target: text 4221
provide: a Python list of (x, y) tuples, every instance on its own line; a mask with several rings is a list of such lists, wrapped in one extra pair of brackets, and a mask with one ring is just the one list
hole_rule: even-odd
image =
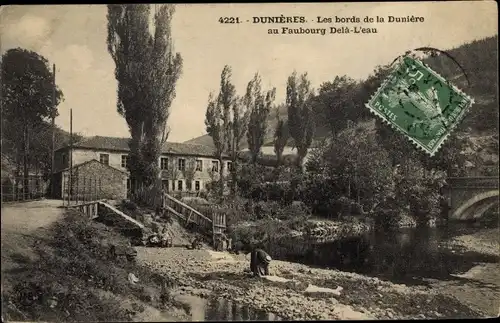
[(241, 22), (240, 18), (238, 17), (220, 17), (219, 19), (219, 23), (228, 24), (237, 24)]

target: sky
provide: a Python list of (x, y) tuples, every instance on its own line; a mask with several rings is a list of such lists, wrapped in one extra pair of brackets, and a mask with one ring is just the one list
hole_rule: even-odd
[[(489, 1), (457, 2), (340, 3), (238, 4), (177, 4), (172, 24), (174, 48), (184, 58), (183, 72), (176, 86), (177, 95), (171, 107), (171, 113), (168, 123), (171, 129), (169, 141), (182, 142), (205, 134), (204, 118), (209, 93), (218, 91), (221, 71), (226, 64), (232, 67), (233, 80), (238, 94), (243, 95), (248, 82), (257, 71), (261, 75), (263, 88), (276, 87), (276, 104), (285, 101), (286, 78), (295, 70), (299, 73), (307, 72), (313, 87), (318, 88), (322, 82), (333, 80), (338, 75), (347, 75), (358, 80), (368, 76), (376, 66), (389, 63), (396, 57), (411, 49), (428, 46), (446, 50), (474, 40), (496, 35), (498, 31), (496, 2)], [(115, 65), (107, 50), (107, 5), (24, 5), (19, 6), (2, 6), (0, 14), (0, 48), (2, 53), (11, 48), (20, 47), (38, 52), (52, 64), (56, 64), (56, 82), (63, 92), (65, 99), (58, 107), (59, 115), (55, 123), (69, 132), (69, 110), (73, 109), (73, 130), (88, 136), (92, 135), (129, 137), (126, 121), (116, 111), (116, 94), (117, 82), (114, 76)], [(316, 16), (333, 17), (397, 16), (423, 16), (424, 23), (349, 24), (350, 27), (376, 27), (378, 34), (268, 35), (268, 28), (280, 28), (282, 25), (252, 24), (252, 16), (306, 16), (307, 23), (288, 27), (319, 28), (339, 27), (343, 24), (318, 24)], [(220, 24), (219, 17), (240, 17), (244, 22), (240, 24)]]

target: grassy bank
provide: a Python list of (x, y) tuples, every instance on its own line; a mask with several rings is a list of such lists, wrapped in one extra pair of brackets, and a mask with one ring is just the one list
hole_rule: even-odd
[[(128, 262), (124, 259), (112, 260), (107, 257), (110, 244), (126, 246), (127, 239), (104, 225), (85, 219), (78, 212), (68, 211), (63, 219), (56, 223), (43, 235), (43, 239), (37, 239), (34, 244), (25, 246), (33, 250), (30, 256), (13, 254), (9, 255), (11, 270), (3, 271), (2, 298), (4, 320), (61, 321), (130, 321), (141, 314), (154, 308), (158, 312), (174, 312), (176, 304), (171, 301), (168, 294), (169, 279), (154, 273), (135, 263)], [(140, 279), (135, 285), (128, 279), (130, 272)]]

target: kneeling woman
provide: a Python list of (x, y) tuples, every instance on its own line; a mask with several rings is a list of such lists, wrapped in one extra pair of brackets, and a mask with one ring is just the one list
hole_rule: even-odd
[(254, 249), (251, 253), (250, 269), (254, 275), (255, 276), (268, 276), (269, 274), (269, 265), (272, 259), (271, 258), (264, 250), (260, 249)]

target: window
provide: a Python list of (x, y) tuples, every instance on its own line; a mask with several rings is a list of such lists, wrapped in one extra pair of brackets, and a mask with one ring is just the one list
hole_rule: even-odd
[(109, 165), (109, 154), (100, 154), (100, 159), (99, 161), (104, 164), (107, 165)]
[(195, 181), (195, 189), (196, 191), (200, 191), (200, 181), (196, 180), (198, 181)]
[(128, 155), (122, 155), (121, 158), (121, 167), (123, 168), (127, 168), (128, 163), (128, 159), (129, 159)]
[(167, 180), (162, 180), (162, 188), (163, 190), (168, 192), (169, 186), (168, 188), (169, 181)]
[(202, 168), (203, 164), (202, 160), (196, 160), (196, 171), (202, 171)]
[(192, 181), (186, 181), (186, 189), (189, 191), (193, 190), (192, 189)]
[(62, 153), (62, 164), (64, 168), (68, 163), (68, 155), (66, 153)]
[(218, 172), (219, 170), (219, 162), (217, 161), (212, 161), (212, 171), (214, 172)]
[(178, 190), (181, 191), (183, 190), (183, 181), (182, 180), (178, 180)]
[(173, 179), (172, 184), (172, 191), (173, 191), (177, 190), (175, 188), (175, 182)]
[(163, 170), (167, 170), (168, 168), (168, 158), (164, 157), (161, 157), (160, 160), (160, 169)]
[(227, 169), (228, 171), (232, 171), (233, 170), (232, 167), (232, 165), (233, 167), (232, 162), (227, 162)]
[(185, 171), (185, 159), (180, 158), (179, 160), (178, 158), (178, 170), (181, 171)]

